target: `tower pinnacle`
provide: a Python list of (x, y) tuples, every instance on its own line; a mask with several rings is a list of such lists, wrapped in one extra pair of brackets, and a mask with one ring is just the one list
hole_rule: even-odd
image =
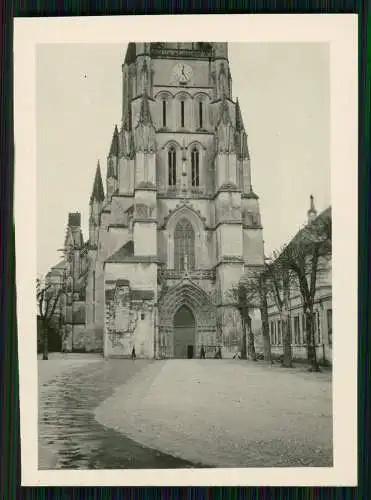
[(315, 208), (314, 202), (314, 198), (312, 194), (310, 196), (310, 207), (307, 213), (308, 217), (308, 223), (312, 222), (316, 217), (317, 215), (317, 211)]
[(101, 202), (104, 201), (104, 191), (101, 173), (100, 165), (99, 160), (98, 160), (96, 172), (94, 181), (93, 188), (90, 200), (90, 203), (93, 203), (95, 201)]
[(116, 124), (115, 127), (113, 135), (110, 149), (109, 156), (116, 156), (116, 158), (119, 154), (119, 134), (118, 129)]

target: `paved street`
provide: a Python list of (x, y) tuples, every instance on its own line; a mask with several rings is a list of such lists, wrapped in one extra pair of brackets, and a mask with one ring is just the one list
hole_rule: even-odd
[[(40, 434), (40, 467), (97, 468), (167, 468), (201, 466), (245, 467), (332, 466), (332, 444), (331, 377), (329, 373), (314, 374), (251, 362), (227, 360), (172, 360), (166, 361), (96, 360), (84, 365), (78, 364), (52, 377), (52, 384), (41, 388)], [(41, 371), (47, 369), (40, 360)]]

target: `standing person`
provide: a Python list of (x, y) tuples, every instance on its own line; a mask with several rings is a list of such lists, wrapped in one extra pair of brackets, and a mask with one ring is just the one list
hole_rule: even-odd
[(201, 359), (205, 359), (205, 350), (203, 344), (201, 347), (200, 357)]
[(135, 360), (136, 358), (135, 346), (134, 345), (132, 351), (131, 356), (132, 360)]
[(221, 347), (219, 347), (217, 353), (217, 355), (218, 359), (222, 359)]

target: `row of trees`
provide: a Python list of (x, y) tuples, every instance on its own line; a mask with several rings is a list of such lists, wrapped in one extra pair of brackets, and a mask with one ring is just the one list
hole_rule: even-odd
[(313, 221), (299, 231), (290, 243), (274, 254), (272, 259), (231, 289), (230, 293), (240, 312), (243, 328), (242, 357), (247, 359), (246, 345), (252, 359), (256, 359), (254, 337), (251, 327), (251, 315), (252, 309), (259, 308), (261, 312), (262, 324), (262, 333), (264, 349), (264, 360), (272, 362), (268, 317), (268, 301), (275, 304), (281, 321), (283, 348), (283, 366), (288, 367), (292, 366), (291, 333), (289, 311), (289, 304), (290, 290), (298, 289), (300, 293), (305, 317), (305, 337), (308, 363), (312, 371), (319, 371), (315, 342), (314, 306), (320, 265), (331, 258), (332, 242), (332, 228), (331, 209), (328, 209)]

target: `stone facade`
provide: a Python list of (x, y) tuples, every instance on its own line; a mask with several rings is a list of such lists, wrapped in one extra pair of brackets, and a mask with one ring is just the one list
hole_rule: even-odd
[(247, 136), (238, 102), (232, 99), (231, 78), (227, 43), (129, 43), (122, 70), (123, 99), (121, 126), (115, 127), (107, 161), (106, 185), (104, 190), (99, 162), (97, 167), (90, 203), (89, 240), (83, 243), (80, 222), (74, 214), (68, 225), (65, 248), (66, 312), (65, 321), (67, 350), (103, 351), (105, 356), (130, 356), (134, 345), (137, 357), (154, 357), (195, 356), (203, 344), (209, 356), (221, 346), (226, 356), (241, 348), (241, 329), (236, 322), (233, 305), (225, 303), (225, 294), (250, 268), (264, 263), (263, 239), (258, 198), (252, 188)]

